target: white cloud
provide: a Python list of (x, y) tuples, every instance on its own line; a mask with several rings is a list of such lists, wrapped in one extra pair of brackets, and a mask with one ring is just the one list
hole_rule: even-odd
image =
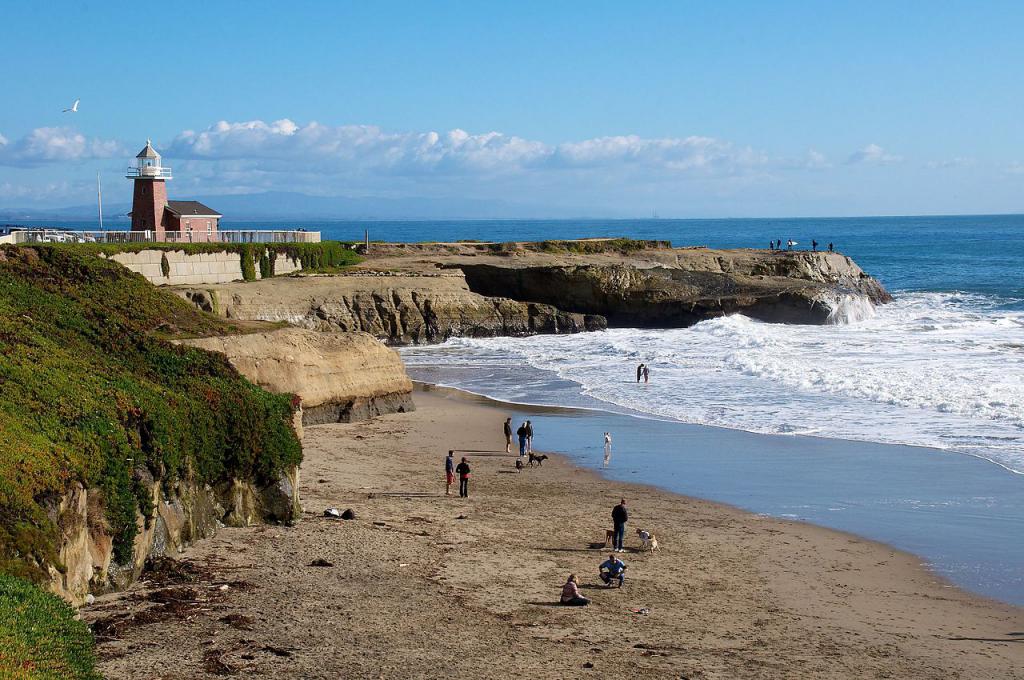
[(5, 138), (0, 135), (0, 164), (15, 166), (32, 166), (51, 162), (72, 161), (114, 157), (125, 153), (125, 148), (118, 142), (109, 140), (91, 139), (68, 127), (41, 127), (33, 130), (12, 144)]
[(575, 170), (644, 167), (666, 173), (730, 174), (744, 172), (770, 162), (763, 153), (709, 137), (661, 138), (648, 139), (635, 136), (612, 136), (552, 145), (498, 132), (473, 134), (459, 128), (446, 132), (387, 132), (373, 125), (327, 126), (312, 122), (302, 126), (286, 119), (277, 121), (220, 122), (201, 132), (186, 131), (177, 136), (166, 150), (166, 156), (194, 160), (251, 160), (265, 168), (285, 163), (307, 168), (315, 167), (324, 172), (408, 175), (508, 174), (528, 170)]
[(931, 161), (925, 164), (925, 167), (929, 169), (946, 169), (962, 167), (970, 167), (976, 165), (975, 159), (960, 157), (953, 157), (955, 158), (933, 161)]
[(904, 159), (900, 156), (890, 154), (877, 144), (871, 143), (850, 155), (846, 161), (848, 165), (862, 164), (875, 165), (898, 163)]

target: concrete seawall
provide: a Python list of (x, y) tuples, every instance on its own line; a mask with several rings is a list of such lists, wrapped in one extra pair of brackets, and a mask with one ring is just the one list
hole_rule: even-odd
[[(194, 285), (224, 283), (243, 280), (241, 261), (241, 255), (236, 252), (227, 251), (193, 254), (188, 254), (183, 251), (161, 250), (154, 249), (135, 252), (116, 253), (109, 258), (142, 275), (154, 285)], [(284, 275), (300, 270), (302, 265), (283, 254), (277, 254), (274, 266), (275, 275)], [(163, 257), (167, 257), (168, 275), (163, 274)], [(256, 277), (261, 278), (258, 261), (255, 268)]]

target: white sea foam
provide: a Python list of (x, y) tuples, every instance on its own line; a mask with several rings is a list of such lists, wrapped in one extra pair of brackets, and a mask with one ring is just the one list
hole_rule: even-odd
[[(911, 293), (876, 309), (853, 297), (835, 300), (832, 326), (800, 326), (761, 323), (739, 315), (705, 321), (689, 329), (667, 330), (622, 329), (571, 336), (453, 340), (439, 347), (408, 349), (402, 352), (409, 365), (456, 364), (464, 366), (529, 366), (576, 383), (581, 394), (636, 411), (690, 422), (776, 434), (802, 434), (936, 447), (984, 457), (1018, 473), (1024, 473), (1024, 312), (1000, 310), (999, 301), (981, 296), (940, 293)], [(634, 368), (639, 361), (651, 365), (651, 384), (636, 386)], [(507, 386), (496, 382), (488, 392), (507, 399)]]

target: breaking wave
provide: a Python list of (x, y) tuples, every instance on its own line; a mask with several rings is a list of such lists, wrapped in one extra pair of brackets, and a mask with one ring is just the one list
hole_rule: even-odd
[[(763, 323), (738, 315), (706, 321), (684, 330), (617, 329), (583, 335), (453, 340), (440, 346), (407, 348), (402, 353), (414, 376), (428, 367), (455, 369), (436, 372), (454, 386), (509, 400), (551, 403), (544, 375), (569, 382), (581, 398), (631, 411), (695, 423), (780, 435), (799, 434), (934, 447), (983, 457), (1024, 475), (1024, 314), (1018, 306), (991, 296), (950, 293), (907, 293), (891, 304), (875, 307), (864, 298), (852, 296), (835, 299), (829, 326), (802, 326)], [(642, 361), (651, 366), (651, 384), (635, 384), (635, 366)]]

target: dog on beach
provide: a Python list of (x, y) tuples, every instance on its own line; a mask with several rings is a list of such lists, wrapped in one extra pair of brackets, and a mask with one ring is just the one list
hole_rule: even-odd
[(606, 536), (604, 544), (604, 548), (611, 544), (614, 538), (614, 529), (606, 529)]
[(535, 462), (540, 466), (542, 466), (544, 460), (548, 459), (548, 456), (544, 454), (537, 455), (530, 451), (529, 456), (529, 464), (532, 468)]
[(657, 538), (654, 534), (642, 528), (638, 528), (636, 532), (641, 541), (641, 551), (647, 550), (653, 552), (658, 549), (659, 545)]
[(517, 472), (521, 472), (522, 471), (524, 466), (523, 462), (521, 458), (517, 458), (515, 462), (515, 467)]

